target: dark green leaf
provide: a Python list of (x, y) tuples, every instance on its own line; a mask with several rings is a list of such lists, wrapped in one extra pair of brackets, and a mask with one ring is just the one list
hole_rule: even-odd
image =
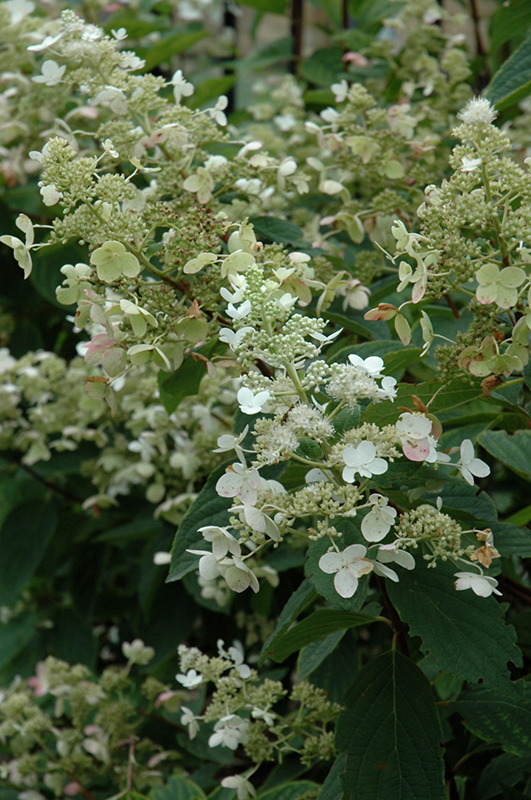
[(428, 681), (412, 661), (394, 650), (372, 659), (357, 676), (345, 699), (346, 708), (338, 720), (336, 743), (339, 750), (346, 753), (346, 769), (341, 781), (345, 792), (352, 797), (373, 800), (396, 798), (403, 800), (444, 800), (445, 790), (442, 751), (440, 744), (442, 734), (434, 697)]
[(489, 800), (499, 796), (503, 796), (503, 790), (504, 786), (512, 786), (522, 780), (525, 774), (531, 770), (531, 757), (525, 758), (505, 753), (491, 760), (483, 771), (479, 780), (477, 787), (477, 800)]
[(309, 781), (296, 781), (298, 782), (289, 783), (275, 787), (275, 788), (259, 794), (257, 800), (296, 800), (300, 797), (310, 792), (315, 793), (319, 787), (316, 783)]
[(33, 637), (35, 630), (35, 624), (37, 620), (37, 615), (26, 612), (23, 612), (7, 622), (0, 624), (0, 669), (2, 669), (14, 658), (20, 653)]
[(173, 413), (182, 400), (186, 397), (193, 395), (197, 393), (202, 379), (206, 373), (205, 364), (201, 361), (189, 357), (183, 363), (176, 372), (169, 374), (160, 370), (158, 374), (158, 381), (161, 400), (168, 414)]
[(531, 480), (531, 430), (520, 430), (511, 435), (503, 430), (487, 430), (478, 438), (478, 443), (497, 459), (512, 470), (527, 480)]
[(346, 759), (345, 755), (341, 754), (337, 758), (322, 786), (321, 790), (316, 800), (341, 800), (342, 792), (340, 781), (340, 776), (345, 772)]
[(334, 632), (353, 627), (368, 625), (379, 620), (375, 617), (360, 613), (353, 613), (330, 609), (319, 609), (277, 638), (267, 652), (267, 655), (277, 662), (282, 662), (290, 655), (309, 643), (317, 641)]
[(11, 605), (30, 578), (40, 562), (56, 526), (56, 515), (54, 506), (49, 502), (30, 500), (23, 505), (17, 506), (5, 519), (0, 531), (0, 605)]
[(479, 738), (492, 743), (500, 743), (506, 752), (521, 756), (531, 757), (531, 685), (522, 680), (512, 684), (510, 695), (482, 686), (476, 687), (460, 696), (458, 700), (451, 704), (451, 708), (458, 711), (463, 717), (465, 726)]
[(493, 532), (494, 536), (495, 545), (501, 556), (518, 555), (523, 558), (531, 558), (531, 531), (527, 528), (522, 528), (507, 522), (496, 522), (489, 525)]
[(531, 35), (523, 42), (502, 65), (492, 79), (486, 91), (487, 96), (494, 105), (500, 110), (510, 107), (528, 96), (531, 92)]
[(238, 0), (239, 5), (249, 7), (263, 13), (267, 13), (284, 14), (286, 7), (286, 0)]
[(343, 629), (335, 632), (318, 641), (314, 642), (303, 647), (299, 655), (297, 667), (298, 680), (303, 680), (309, 676), (313, 671), (319, 667), (322, 663), (335, 649), (345, 634), (347, 629)]
[(206, 796), (202, 789), (190, 779), (179, 776), (172, 776), (165, 786), (156, 787), (150, 791), (149, 797), (153, 800), (203, 800)]
[(501, 608), (493, 597), (479, 598), (471, 590), (457, 591), (454, 586), (455, 566), (438, 562), (436, 569), (428, 568), (427, 563), (418, 552), (415, 570), (401, 572), (399, 583), (386, 582), (388, 593), (402, 620), (409, 624), (411, 634), (422, 638), (421, 652), (432, 654), (437, 660), (440, 669), (475, 683), (482, 679), (487, 685), (504, 690), (509, 686), (509, 676), (506, 664), (510, 661), (517, 665), (521, 664), (521, 654), (515, 644), (515, 629), (505, 625), (501, 616)]
[(304, 580), (298, 588), (290, 597), (283, 609), (280, 615), (275, 629), (266, 641), (260, 654), (260, 663), (266, 658), (270, 648), (274, 647), (276, 640), (284, 635), (298, 615), (313, 604), (318, 596), (310, 581)]
[(250, 217), (249, 222), (253, 224), (256, 235), (259, 240), (264, 239), (270, 242), (285, 244), (297, 242), (302, 239), (303, 234), (300, 228), (289, 221), (273, 217), (266, 216)]

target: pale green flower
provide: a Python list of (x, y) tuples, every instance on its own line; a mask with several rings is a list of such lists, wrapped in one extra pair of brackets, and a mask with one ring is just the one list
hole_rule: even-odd
[(114, 241), (109, 241), (98, 248), (91, 254), (90, 261), (96, 267), (98, 278), (106, 283), (110, 283), (118, 279), (123, 275), (132, 278), (137, 276), (140, 271), (140, 265), (136, 256), (128, 252), (122, 243)]
[(516, 304), (518, 297), (517, 288), (526, 280), (526, 273), (520, 267), (507, 267), (501, 270), (496, 264), (490, 263), (482, 266), (475, 275), (479, 285), (476, 291), (476, 297), (480, 303), (485, 304), (496, 302), (499, 307), (505, 309), (511, 308)]

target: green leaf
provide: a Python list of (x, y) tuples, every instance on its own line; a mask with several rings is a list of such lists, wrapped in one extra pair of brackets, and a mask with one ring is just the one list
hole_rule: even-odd
[(244, 74), (254, 70), (263, 69), (271, 66), (280, 62), (290, 60), (292, 55), (293, 38), (290, 36), (279, 39), (276, 39), (253, 52), (238, 63), (238, 70)]
[(343, 629), (328, 635), (318, 641), (309, 644), (303, 647), (299, 655), (297, 666), (297, 675), (299, 680), (303, 680), (309, 676), (313, 671), (319, 667), (322, 663), (335, 649), (345, 634), (347, 629)]
[(53, 503), (30, 499), (25, 503), (14, 508), (5, 519), (0, 531), (0, 605), (11, 605), (29, 580), (40, 562), (56, 526), (56, 515)]
[(178, 776), (172, 776), (165, 786), (153, 788), (148, 796), (153, 800), (206, 800), (206, 796), (201, 787), (189, 779)]
[(286, 0), (238, 0), (238, 4), (244, 6), (252, 8), (261, 13), (267, 13), (284, 14), (286, 9)]
[(451, 709), (456, 710), (463, 716), (465, 726), (482, 740), (493, 743), (500, 743), (505, 751), (520, 756), (531, 756), (531, 685), (522, 679), (512, 685), (510, 695), (482, 686), (476, 687), (460, 696), (458, 700), (451, 704)]
[(342, 60), (343, 51), (341, 47), (336, 46), (322, 48), (316, 51), (308, 58), (303, 59), (301, 63), (300, 71), (302, 78), (312, 83), (322, 87), (328, 87), (335, 82), (339, 74), (343, 73), (344, 67)]
[(130, 10), (124, 9), (112, 14), (103, 27), (106, 33), (110, 36), (112, 29), (117, 30), (121, 27), (126, 28), (129, 39), (139, 39), (153, 32), (163, 30), (168, 27), (168, 20), (160, 16), (151, 15), (133, 15)]
[(271, 648), (274, 647), (276, 640), (284, 635), (298, 615), (314, 603), (318, 596), (310, 581), (305, 579), (298, 588), (290, 597), (279, 616), (276, 628), (266, 641), (263, 646), (260, 656), (259, 663), (262, 663)]
[(494, 75), (486, 91), (487, 98), (500, 110), (510, 107), (520, 101), (531, 93), (531, 35), (517, 48)]
[(414, 663), (396, 651), (390, 651), (370, 660), (356, 678), (345, 699), (346, 708), (338, 720), (336, 742), (338, 750), (346, 752), (346, 769), (341, 781), (347, 795), (365, 800), (379, 800), (395, 798), (402, 800), (444, 800), (445, 790), (442, 751), (440, 743), (442, 734), (435, 701), (429, 682)]
[(317, 800), (341, 800), (342, 796), (342, 791), (340, 781), (340, 776), (345, 772), (346, 759), (345, 754), (341, 754), (337, 758), (323, 784)]
[(232, 503), (232, 498), (224, 498), (219, 496), (215, 489), (216, 482), (225, 472), (226, 463), (213, 471), (206, 483), (181, 521), (172, 545), (170, 570), (167, 580), (169, 582), (177, 580), (198, 567), (198, 556), (186, 552), (187, 549), (205, 549), (205, 541), (198, 531), (200, 527), (210, 525), (225, 526), (228, 522), (228, 510)]
[(397, 372), (405, 370), (408, 366), (418, 361), (422, 352), (421, 348), (410, 347), (406, 348), (399, 346), (395, 340), (376, 340), (344, 348), (336, 353), (333, 360), (336, 362), (346, 362), (349, 355), (354, 353), (364, 359), (371, 356), (380, 356), (384, 361), (384, 367), (383, 372), (387, 375), (392, 375)]
[(531, 758), (523, 758), (506, 753), (504, 753), (490, 761), (483, 771), (477, 785), (477, 800), (489, 800), (499, 796), (503, 796), (503, 790), (505, 786), (512, 786), (519, 782), (523, 779), (524, 775), (531, 770)]
[(145, 65), (141, 72), (149, 72), (161, 64), (170, 62), (174, 56), (191, 49), (195, 44), (210, 35), (208, 31), (201, 29), (195, 29), (191, 28), (178, 30), (160, 39), (160, 41), (148, 48), (137, 48), (136, 53), (146, 61)]
[(503, 464), (527, 480), (531, 480), (531, 430), (520, 430), (511, 435), (503, 430), (487, 430), (478, 438), (478, 443)]
[(266, 654), (277, 662), (282, 662), (290, 655), (309, 643), (317, 641), (334, 632), (353, 627), (358, 627), (370, 624), (379, 620), (375, 617), (367, 614), (346, 612), (333, 609), (319, 609), (277, 638)]
[(193, 95), (188, 100), (187, 105), (191, 108), (195, 109), (199, 108), (209, 101), (216, 99), (225, 94), (232, 88), (236, 80), (235, 74), (216, 78), (210, 78), (202, 82), (196, 87)]
[(2, 669), (14, 658), (20, 653), (31, 640), (35, 632), (35, 624), (38, 619), (37, 615), (26, 612), (23, 612), (7, 622), (0, 624), (0, 669)]
[(266, 216), (250, 217), (249, 222), (253, 224), (255, 233), (259, 240), (264, 239), (273, 243), (286, 244), (297, 242), (302, 239), (303, 234), (300, 228), (289, 221), (273, 217)]
[(507, 522), (498, 522), (494, 523), (488, 523), (493, 532), (495, 545), (501, 556), (505, 557), (513, 555), (517, 555), (523, 558), (531, 558), (531, 531), (527, 528), (522, 528)]
[(504, 2), (491, 17), (489, 28), (490, 50), (494, 52), (507, 42), (516, 36), (524, 34), (527, 29), (531, 26), (531, 5), (528, 0), (512, 0), (508, 3)]
[(394, 402), (386, 401), (377, 404), (371, 403), (362, 416), (362, 422), (373, 422), (381, 426), (395, 423), (402, 412), (400, 406), (405, 406), (414, 410), (412, 395), (416, 396), (425, 404), (434, 398), (430, 405), (430, 412), (437, 414), (440, 411), (446, 411), (457, 408), (474, 400), (482, 395), (480, 384), (471, 386), (469, 382), (456, 380), (449, 383), (441, 389), (441, 384), (434, 381), (417, 385), (403, 384), (398, 386), (397, 395)]
[(284, 784), (259, 794), (257, 800), (296, 800), (300, 797), (308, 793), (314, 793), (320, 788), (317, 784), (311, 781), (298, 781), (296, 782)]
[(431, 653), (437, 660), (440, 669), (474, 683), (482, 679), (487, 685), (504, 690), (509, 686), (509, 675), (506, 665), (510, 661), (517, 665), (521, 664), (521, 653), (515, 645), (516, 636), (513, 626), (505, 626), (501, 614), (501, 608), (493, 597), (479, 598), (471, 590), (457, 591), (454, 586), (455, 565), (439, 562), (436, 568), (428, 568), (427, 563), (418, 552), (415, 570), (401, 572), (399, 584), (387, 581), (387, 591), (402, 620), (409, 624), (411, 635), (422, 637), (421, 649), (424, 654)]
[[(161, 370), (158, 374), (158, 382), (161, 400), (168, 414), (171, 414), (185, 397), (197, 394), (202, 379), (208, 374), (204, 362), (191, 356), (186, 358), (180, 367), (173, 373), (168, 373)], [(213, 339), (196, 350), (209, 359), (219, 345), (217, 339)]]

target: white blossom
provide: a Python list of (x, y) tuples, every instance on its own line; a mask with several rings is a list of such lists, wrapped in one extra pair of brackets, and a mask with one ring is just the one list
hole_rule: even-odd
[(235, 751), (240, 743), (245, 743), (248, 739), (248, 734), (249, 722), (236, 715), (230, 714), (220, 719), (214, 726), (214, 732), (210, 737), (208, 743), (210, 748), (220, 745), (224, 746)]
[(361, 523), (361, 531), (366, 540), (370, 542), (377, 542), (383, 540), (393, 525), (397, 514), (397, 510), (389, 506), (387, 498), (379, 494), (375, 493), (370, 495), (369, 500), (372, 506), (371, 510), (363, 519)]
[(55, 61), (51, 59), (43, 62), (41, 69), (41, 75), (33, 77), (32, 80), (36, 83), (42, 83), (50, 87), (54, 86), (61, 82), (63, 76), (66, 70), (66, 65), (60, 66)]
[(497, 111), (487, 98), (474, 97), (468, 101), (467, 105), (458, 113), (458, 117), (464, 124), (491, 124), (497, 116)]
[(383, 459), (376, 456), (376, 448), (373, 442), (363, 440), (357, 447), (350, 445), (345, 448), (342, 455), (345, 466), (343, 470), (343, 479), (348, 483), (354, 483), (354, 476), (358, 473), (363, 477), (370, 478), (374, 475), (379, 475), (385, 473), (388, 468), (388, 463)]
[(480, 166), (482, 162), (482, 158), (470, 158), (464, 155), (461, 160), (462, 164), (461, 169), (460, 167), (461, 172), (471, 172), (476, 170)]
[(184, 78), (181, 70), (177, 70), (173, 75), (171, 81), (173, 88), (174, 97), (177, 104), (180, 104), (182, 96), (187, 97), (192, 95), (194, 91), (194, 86)]
[(330, 552), (323, 555), (319, 561), (319, 566), (322, 571), (328, 574), (335, 573), (334, 582), (335, 589), (342, 597), (347, 598), (352, 597), (358, 587), (359, 577), (372, 571), (373, 567), (372, 563), (365, 557), (367, 550), (363, 545), (354, 544), (349, 546), (342, 552)]
[(220, 565), (223, 577), (230, 589), (238, 593), (245, 591), (249, 587), (255, 592), (259, 592), (259, 583), (257, 578), (253, 571), (249, 568), (243, 559), (233, 555), (232, 559), (226, 558), (221, 561)]
[(465, 439), (460, 446), (460, 460), (456, 465), (466, 482), (473, 486), (474, 482), (474, 476), (481, 478), (487, 477), (490, 473), (490, 468), (485, 462), (480, 459), (475, 457), (473, 444), (470, 439)]
[(232, 789), (236, 789), (237, 800), (247, 800), (247, 798), (256, 796), (256, 790), (248, 780), (242, 775), (232, 775), (221, 780), (221, 787)]
[(377, 356), (371, 356), (365, 359), (362, 358), (355, 354), (351, 354), (348, 358), (351, 364), (358, 369), (374, 378), (382, 378), (381, 371), (384, 367), (384, 362), (382, 358)]
[(176, 674), (176, 680), (180, 683), (186, 688), (191, 689), (201, 684), (204, 679), (202, 675), (198, 673), (194, 669), (190, 669), (186, 674)]
[(241, 552), (241, 548), (239, 543), (229, 531), (226, 527), (212, 526), (204, 526), (197, 531), (202, 533), (204, 539), (212, 544), (212, 552), (216, 559), (222, 558), (229, 552), (234, 555), (240, 556)]
[(225, 96), (221, 96), (217, 101), (215, 106), (207, 111), (209, 116), (221, 126), (225, 126), (227, 123), (227, 118), (224, 112), (228, 105), (228, 98)]
[(225, 474), (216, 482), (216, 490), (219, 495), (223, 497), (233, 497), (238, 496), (244, 505), (254, 505), (257, 499), (258, 493), (260, 486), (260, 476), (258, 471), (255, 467), (247, 468), (242, 463), (236, 463), (228, 467)]
[(237, 398), (241, 412), (249, 415), (253, 415), (259, 413), (270, 397), (270, 392), (266, 390), (258, 392), (255, 396), (252, 390), (246, 387), (241, 387), (237, 394)]
[(499, 584), (494, 578), (473, 572), (459, 572), (454, 574), (456, 578), (455, 585), (456, 590), (465, 590), (470, 588), (478, 596), (483, 597), (487, 597), (493, 594), (501, 595), (500, 591), (495, 588)]

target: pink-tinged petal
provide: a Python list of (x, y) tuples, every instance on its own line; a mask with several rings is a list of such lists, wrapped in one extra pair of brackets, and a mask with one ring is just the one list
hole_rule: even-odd
[(476, 291), (476, 296), (478, 301), (482, 304), (488, 304), (492, 303), (496, 300), (498, 292), (498, 288), (497, 284), (489, 284), (487, 285), (483, 285), (478, 287)]
[(349, 598), (353, 596), (358, 586), (358, 578), (347, 569), (342, 569), (334, 576), (334, 586), (339, 595), (345, 598)]
[(426, 438), (414, 443), (408, 442), (403, 443), (402, 447), (404, 455), (410, 460), (416, 462), (424, 461), (429, 456), (430, 450), (430, 444)]
[(423, 297), (425, 293), (427, 284), (427, 277), (426, 274), (420, 281), (415, 282), (412, 292), (412, 302), (415, 304), (419, 302)]
[(487, 477), (490, 473), (490, 468), (482, 459), (474, 458), (466, 464), (470, 472), (477, 477), (482, 478)]

